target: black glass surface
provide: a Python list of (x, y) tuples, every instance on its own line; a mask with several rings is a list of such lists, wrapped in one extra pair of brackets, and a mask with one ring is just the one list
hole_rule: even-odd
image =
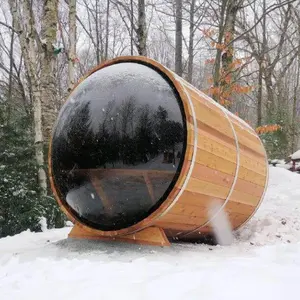
[(110, 66), (95, 72), (77, 86), (61, 110), (56, 124), (52, 141), (52, 169), (55, 186), (61, 198), (76, 217), (89, 226), (102, 230), (116, 230), (128, 227), (137, 223), (153, 212), (164, 201), (175, 184), (180, 172), (186, 147), (186, 128), (182, 104), (176, 91), (171, 82), (156, 70), (149, 66), (143, 64), (131, 62), (125, 62)]

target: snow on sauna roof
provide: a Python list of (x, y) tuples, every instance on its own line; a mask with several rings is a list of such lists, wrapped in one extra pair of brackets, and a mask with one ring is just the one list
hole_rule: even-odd
[(295, 152), (291, 157), (292, 160), (296, 160), (300, 159), (300, 150), (299, 150)]

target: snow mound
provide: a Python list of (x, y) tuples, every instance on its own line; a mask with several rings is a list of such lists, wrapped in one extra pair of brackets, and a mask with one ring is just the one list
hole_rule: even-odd
[(270, 167), (268, 188), (264, 199), (260, 207), (252, 219), (243, 227), (237, 232), (237, 242), (249, 242), (256, 245), (267, 245), (281, 243), (296, 243), (300, 241), (300, 175), (286, 170), (282, 168)]

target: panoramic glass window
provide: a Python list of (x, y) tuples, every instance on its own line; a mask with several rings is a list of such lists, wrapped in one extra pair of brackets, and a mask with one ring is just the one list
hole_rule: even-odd
[(52, 143), (52, 170), (55, 186), (61, 198), (76, 217), (89, 226), (101, 230), (116, 230), (128, 227), (137, 223), (153, 212), (164, 201), (175, 184), (180, 172), (186, 145), (186, 129), (182, 104), (173, 85), (157, 71), (148, 66), (139, 63), (125, 62), (113, 65), (97, 71), (79, 84), (61, 110), (54, 132)]

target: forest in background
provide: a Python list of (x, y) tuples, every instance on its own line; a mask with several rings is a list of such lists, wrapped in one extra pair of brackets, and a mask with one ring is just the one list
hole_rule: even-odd
[(300, 122), (300, 4), (297, 0), (87, 0), (0, 0), (0, 237), (14, 234), (26, 229), (39, 230), (41, 218), (46, 218), (49, 227), (62, 227), (65, 221), (52, 195), (47, 177), (47, 149), (53, 125), (60, 109), (76, 82), (93, 67), (109, 59), (122, 55), (143, 55), (157, 60), (209, 95), (216, 101), (246, 121), (258, 132), (266, 147), (269, 158), (285, 158), (299, 148)]

